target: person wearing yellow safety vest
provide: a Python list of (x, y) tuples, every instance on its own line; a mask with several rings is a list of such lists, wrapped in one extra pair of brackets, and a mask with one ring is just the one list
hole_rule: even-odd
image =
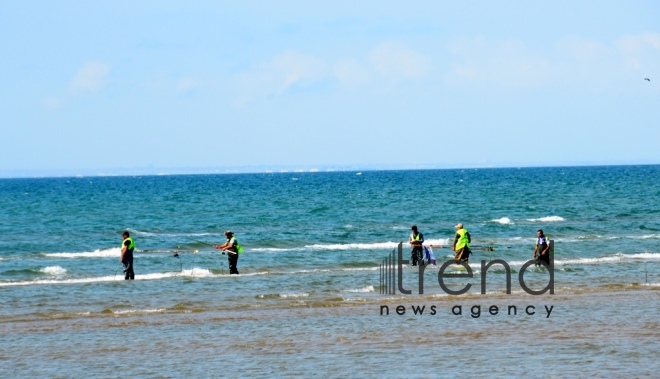
[(215, 248), (223, 251), (222, 254), (227, 253), (228, 257), (229, 266), (230, 274), (234, 274), (238, 275), (240, 273), (237, 269), (238, 254), (242, 253), (243, 249), (238, 242), (231, 231), (227, 230), (225, 233), (226, 240), (225, 244), (221, 245), (214, 245)]
[(469, 255), (471, 254), (470, 247), (471, 238), (469, 232), (464, 228), (462, 223), (458, 223), (455, 227), (457, 230), (452, 248), (455, 253), (455, 260), (458, 261), (458, 260), (468, 263)]
[(133, 253), (135, 248), (135, 244), (128, 231), (125, 231), (122, 236), (123, 236), (123, 240), (122, 244), (120, 260), (124, 267), (125, 280), (134, 280), (135, 275), (133, 268)]
[(423, 249), (424, 238), (422, 233), (418, 232), (417, 226), (413, 224), (411, 234), (409, 239), (409, 243), (410, 243), (412, 247), (411, 254), (411, 260), (412, 266), (417, 266), (417, 264), (423, 265), (424, 260)]

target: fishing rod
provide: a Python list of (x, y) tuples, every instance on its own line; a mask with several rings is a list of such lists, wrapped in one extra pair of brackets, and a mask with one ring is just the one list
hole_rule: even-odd
[[(202, 241), (201, 241), (190, 239), (192, 241), (210, 246), (216, 248), (217, 244), (212, 244)], [(230, 250), (222, 250), (222, 254), (232, 254), (230, 255), (239, 254)]]
[(174, 252), (176, 253), (172, 255), (172, 256), (178, 259), (180, 264), (180, 275), (181, 275), (183, 271), (182, 264), (182, 260), (180, 258), (180, 254), (179, 256), (178, 252)]
[(123, 270), (121, 271), (126, 272), (127, 269), (123, 264), (117, 268), (114, 272), (114, 281), (116, 281), (116, 275), (119, 270)]
[(157, 249), (155, 250), (140, 250), (137, 252), (144, 253), (170, 253), (175, 252), (173, 253), (186, 252), (197, 252), (197, 250), (188, 249), (184, 249), (168, 250)]

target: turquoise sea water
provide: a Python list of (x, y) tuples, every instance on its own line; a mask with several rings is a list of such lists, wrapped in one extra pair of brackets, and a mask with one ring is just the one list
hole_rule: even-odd
[[(586, 372), (598, 376), (648, 376), (658, 371), (660, 246), (660, 166), (595, 167), (291, 173), (224, 175), (0, 179), (0, 373), (2, 377), (105, 377), (123, 375), (142, 377), (215, 377), (366, 376), (407, 377), (520, 375), (523, 370), (531, 376), (574, 377)], [(404, 266), (404, 283), (414, 294), (380, 295), (380, 262), (409, 235), (411, 225), (416, 224), (430, 244), (449, 245), (457, 222), (462, 222), (472, 235), (474, 246), (495, 246), (492, 252), (476, 250), (470, 262), (477, 277), (452, 281), (457, 288), (468, 282), (474, 285), (467, 295), (447, 296), (437, 284), (437, 268), (426, 271), (424, 295), (417, 295), (418, 271)], [(532, 255), (536, 230), (542, 228), (555, 243), (555, 295), (533, 296), (523, 292), (517, 281), (517, 271)], [(224, 242), (223, 231), (232, 229), (245, 249), (238, 262), (240, 276), (229, 276), (226, 258), (208, 244)], [(137, 245), (134, 282), (124, 282), (119, 261), (119, 246), (122, 231), (129, 230)], [(480, 260), (507, 260), (513, 271), (512, 295), (504, 293), (505, 270), (488, 271), (488, 294), (480, 295)], [(532, 269), (526, 276), (538, 289), (548, 282), (545, 269)], [(409, 306), (436, 306), (437, 314), (414, 315)], [(450, 249), (434, 249), (439, 263), (453, 256)], [(463, 305), (462, 316), (452, 315), (454, 305)], [(516, 316), (505, 313), (510, 304), (519, 308)], [(472, 318), (470, 309), (478, 304), (481, 316)], [(496, 316), (487, 313), (491, 304), (501, 308)], [(409, 309), (403, 316), (394, 312), (399, 304)], [(528, 305), (536, 306), (534, 316), (523, 312)], [(390, 316), (381, 315), (381, 306), (390, 306)], [(545, 307), (554, 307), (548, 318)]]

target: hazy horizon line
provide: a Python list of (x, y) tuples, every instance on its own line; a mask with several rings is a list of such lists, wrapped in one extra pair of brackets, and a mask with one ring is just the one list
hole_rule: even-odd
[(210, 167), (157, 167), (149, 166), (128, 168), (82, 169), (32, 169), (0, 170), (0, 179), (37, 178), (93, 177), (138, 176), (198, 175), (229, 174), (287, 173), (343, 172), (366, 171), (428, 170), (477, 169), (524, 168), (581, 167), (658, 165), (660, 162), (641, 161), (613, 162), (568, 162), (517, 164), (512, 163), (492, 164), (465, 163), (461, 164), (390, 164), (336, 165), (296, 165), (256, 166)]

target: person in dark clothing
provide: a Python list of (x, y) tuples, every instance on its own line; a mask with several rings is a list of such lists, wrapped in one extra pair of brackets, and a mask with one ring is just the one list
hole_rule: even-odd
[(534, 251), (533, 256), (536, 260), (536, 266), (541, 266), (543, 261), (546, 265), (550, 265), (550, 255), (549, 250), (550, 246), (548, 241), (546, 237), (543, 232), (540, 228), (537, 232), (537, 239)]
[(134, 241), (132, 239), (128, 231), (123, 232), (123, 240), (122, 244), (120, 260), (124, 267), (125, 280), (134, 280), (135, 275), (133, 268), (133, 254), (135, 247)]
[(227, 253), (228, 257), (229, 266), (230, 274), (239, 274), (237, 267), (238, 256), (243, 250), (231, 231), (229, 229), (224, 233), (227, 239), (224, 245), (214, 245), (215, 248), (223, 251), (222, 254)]
[(412, 266), (417, 266), (417, 264), (423, 265), (424, 260), (423, 249), (424, 238), (422, 233), (418, 232), (417, 226), (413, 224), (412, 229), (409, 241), (412, 247), (411, 254), (411, 260)]

